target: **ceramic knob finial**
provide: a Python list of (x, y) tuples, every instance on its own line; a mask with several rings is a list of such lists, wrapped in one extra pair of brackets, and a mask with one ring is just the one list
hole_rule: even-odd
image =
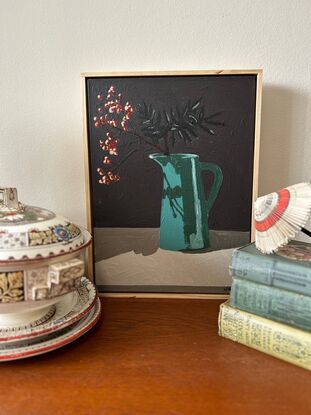
[(17, 190), (18, 189), (9, 187), (7, 188), (0, 188), (0, 211), (3, 212), (19, 212), (24, 210), (24, 206), (20, 203), (19, 203), (17, 194)]

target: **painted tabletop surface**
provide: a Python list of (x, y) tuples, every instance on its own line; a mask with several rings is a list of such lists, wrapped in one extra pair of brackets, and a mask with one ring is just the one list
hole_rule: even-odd
[(311, 412), (311, 373), (217, 336), (217, 316), (221, 300), (115, 299), (103, 299), (103, 315), (99, 324), (86, 335), (70, 345), (51, 353), (26, 360), (0, 364), (0, 391), (1, 400), (0, 414), (84, 414), (134, 415), (145, 414), (192, 414), (231, 414), (266, 414), (305, 414)]

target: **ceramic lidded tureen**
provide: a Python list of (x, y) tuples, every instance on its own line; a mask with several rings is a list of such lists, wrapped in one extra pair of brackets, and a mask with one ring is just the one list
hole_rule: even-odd
[(74, 290), (84, 275), (84, 253), (91, 240), (90, 234), (65, 218), (45, 209), (24, 205), (18, 201), (16, 188), (0, 188), (0, 313), (4, 312), (4, 305), (8, 303), (14, 303), (26, 301), (49, 300)]

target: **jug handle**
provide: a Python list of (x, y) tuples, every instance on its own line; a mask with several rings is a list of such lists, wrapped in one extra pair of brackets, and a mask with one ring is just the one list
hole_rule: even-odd
[(207, 162), (200, 162), (200, 167), (201, 171), (211, 171), (214, 175), (214, 180), (210, 194), (208, 199), (206, 202), (207, 214), (208, 214), (216, 199), (223, 181), (223, 174), (221, 168), (217, 165), (213, 163)]

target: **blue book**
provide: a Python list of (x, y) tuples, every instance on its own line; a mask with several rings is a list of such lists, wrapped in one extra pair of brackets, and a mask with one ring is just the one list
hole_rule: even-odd
[[(256, 247), (254, 243), (249, 244), (241, 248), (234, 250), (230, 267), (229, 268), (231, 276), (235, 278), (243, 279), (270, 286), (272, 286), (306, 295), (311, 296), (311, 245), (302, 242), (292, 241), (290, 245), (280, 250), (281, 255), (276, 253), (268, 255), (261, 253)], [(282, 256), (288, 252), (288, 257)], [(305, 257), (302, 252), (306, 253)]]
[(241, 310), (269, 319), (287, 324), (307, 331), (311, 331), (311, 297), (277, 288), (248, 281), (247, 280), (233, 279), (230, 298), (230, 305)]

